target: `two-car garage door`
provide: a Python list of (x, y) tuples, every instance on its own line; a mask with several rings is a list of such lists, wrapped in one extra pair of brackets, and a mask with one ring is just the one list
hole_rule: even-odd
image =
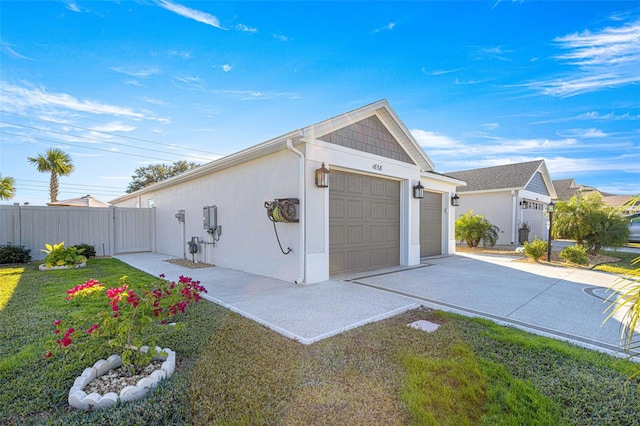
[(334, 276), (349, 273), (370, 270), (399, 264), (400, 258), (400, 182), (371, 176), (336, 171), (332, 170), (329, 194), (329, 207), (330, 211), (329, 238), (330, 275)]

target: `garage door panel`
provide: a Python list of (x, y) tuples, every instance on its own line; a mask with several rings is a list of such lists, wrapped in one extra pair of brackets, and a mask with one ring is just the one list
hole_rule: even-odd
[(375, 202), (371, 201), (370, 204), (370, 213), (369, 217), (372, 219), (384, 219), (387, 207), (386, 207), (385, 203), (381, 202)]
[(363, 226), (349, 226), (347, 231), (348, 235), (347, 244), (364, 244), (364, 231)]
[(438, 255), (442, 253), (442, 194), (425, 191), (425, 196), (420, 202), (420, 255), (425, 256)]
[[(399, 182), (372, 176), (358, 175), (335, 171), (332, 171), (332, 179), (329, 192), (330, 204), (330, 229), (329, 242), (330, 274), (335, 275), (369, 270), (399, 264), (400, 212), (400, 186)], [(346, 185), (347, 191), (339, 190)]]
[(334, 226), (330, 226), (329, 237), (332, 242), (337, 245), (341, 245), (345, 244), (346, 240), (345, 239), (346, 233), (347, 235), (346, 230), (344, 226), (340, 226), (332, 225)]
[(363, 201), (359, 200), (351, 200), (349, 201), (348, 202), (348, 217), (352, 219), (363, 219), (364, 217), (364, 210)]

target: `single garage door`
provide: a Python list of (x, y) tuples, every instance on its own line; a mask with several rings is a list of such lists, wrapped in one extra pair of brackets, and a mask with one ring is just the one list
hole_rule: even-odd
[(331, 170), (329, 200), (330, 217), (329, 222), (329, 244), (330, 272), (332, 276), (375, 269), (399, 264), (400, 250), (400, 183), (389, 179), (335, 171)]
[(424, 198), (420, 200), (420, 257), (426, 256), (440, 255), (442, 251), (442, 194), (425, 191)]

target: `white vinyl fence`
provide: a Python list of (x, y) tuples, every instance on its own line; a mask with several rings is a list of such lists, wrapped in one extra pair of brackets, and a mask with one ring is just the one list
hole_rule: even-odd
[(20, 245), (31, 250), (31, 255), (34, 260), (44, 259), (45, 254), (41, 252), (46, 243), (55, 244), (64, 241), (66, 246), (85, 243), (95, 246), (97, 256), (111, 256), (117, 254), (136, 252), (151, 252), (155, 250), (155, 208), (129, 208), (115, 207), (103, 208), (36, 206), (0, 205), (0, 244)]

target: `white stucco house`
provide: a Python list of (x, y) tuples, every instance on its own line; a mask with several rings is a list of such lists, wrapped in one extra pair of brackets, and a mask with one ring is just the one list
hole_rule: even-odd
[[(459, 203), (457, 214), (463, 214), (471, 210), (476, 214), (483, 214), (489, 222), (499, 227), (500, 231), (497, 245), (521, 244), (525, 241), (533, 241), (535, 237), (545, 241), (548, 235), (546, 206), (557, 197), (555, 189), (544, 160), (526, 162), (447, 173), (448, 175), (467, 182), (466, 186), (458, 188)], [(529, 228), (529, 232), (521, 233), (524, 223)]]
[[(454, 223), (455, 213), (450, 200), (463, 181), (434, 172), (434, 165), (385, 99), (321, 122), (299, 129), (198, 167), (180, 175), (110, 201), (112, 205), (119, 207), (155, 207), (155, 251), (172, 256), (193, 258), (198, 261), (302, 284), (321, 282), (335, 277), (397, 265), (417, 265), (424, 256), (455, 253)], [(328, 172), (328, 185), (316, 180), (316, 174), (323, 166)], [(424, 198), (414, 198), (414, 190), (424, 188)], [(191, 255), (189, 248), (198, 249)]]

